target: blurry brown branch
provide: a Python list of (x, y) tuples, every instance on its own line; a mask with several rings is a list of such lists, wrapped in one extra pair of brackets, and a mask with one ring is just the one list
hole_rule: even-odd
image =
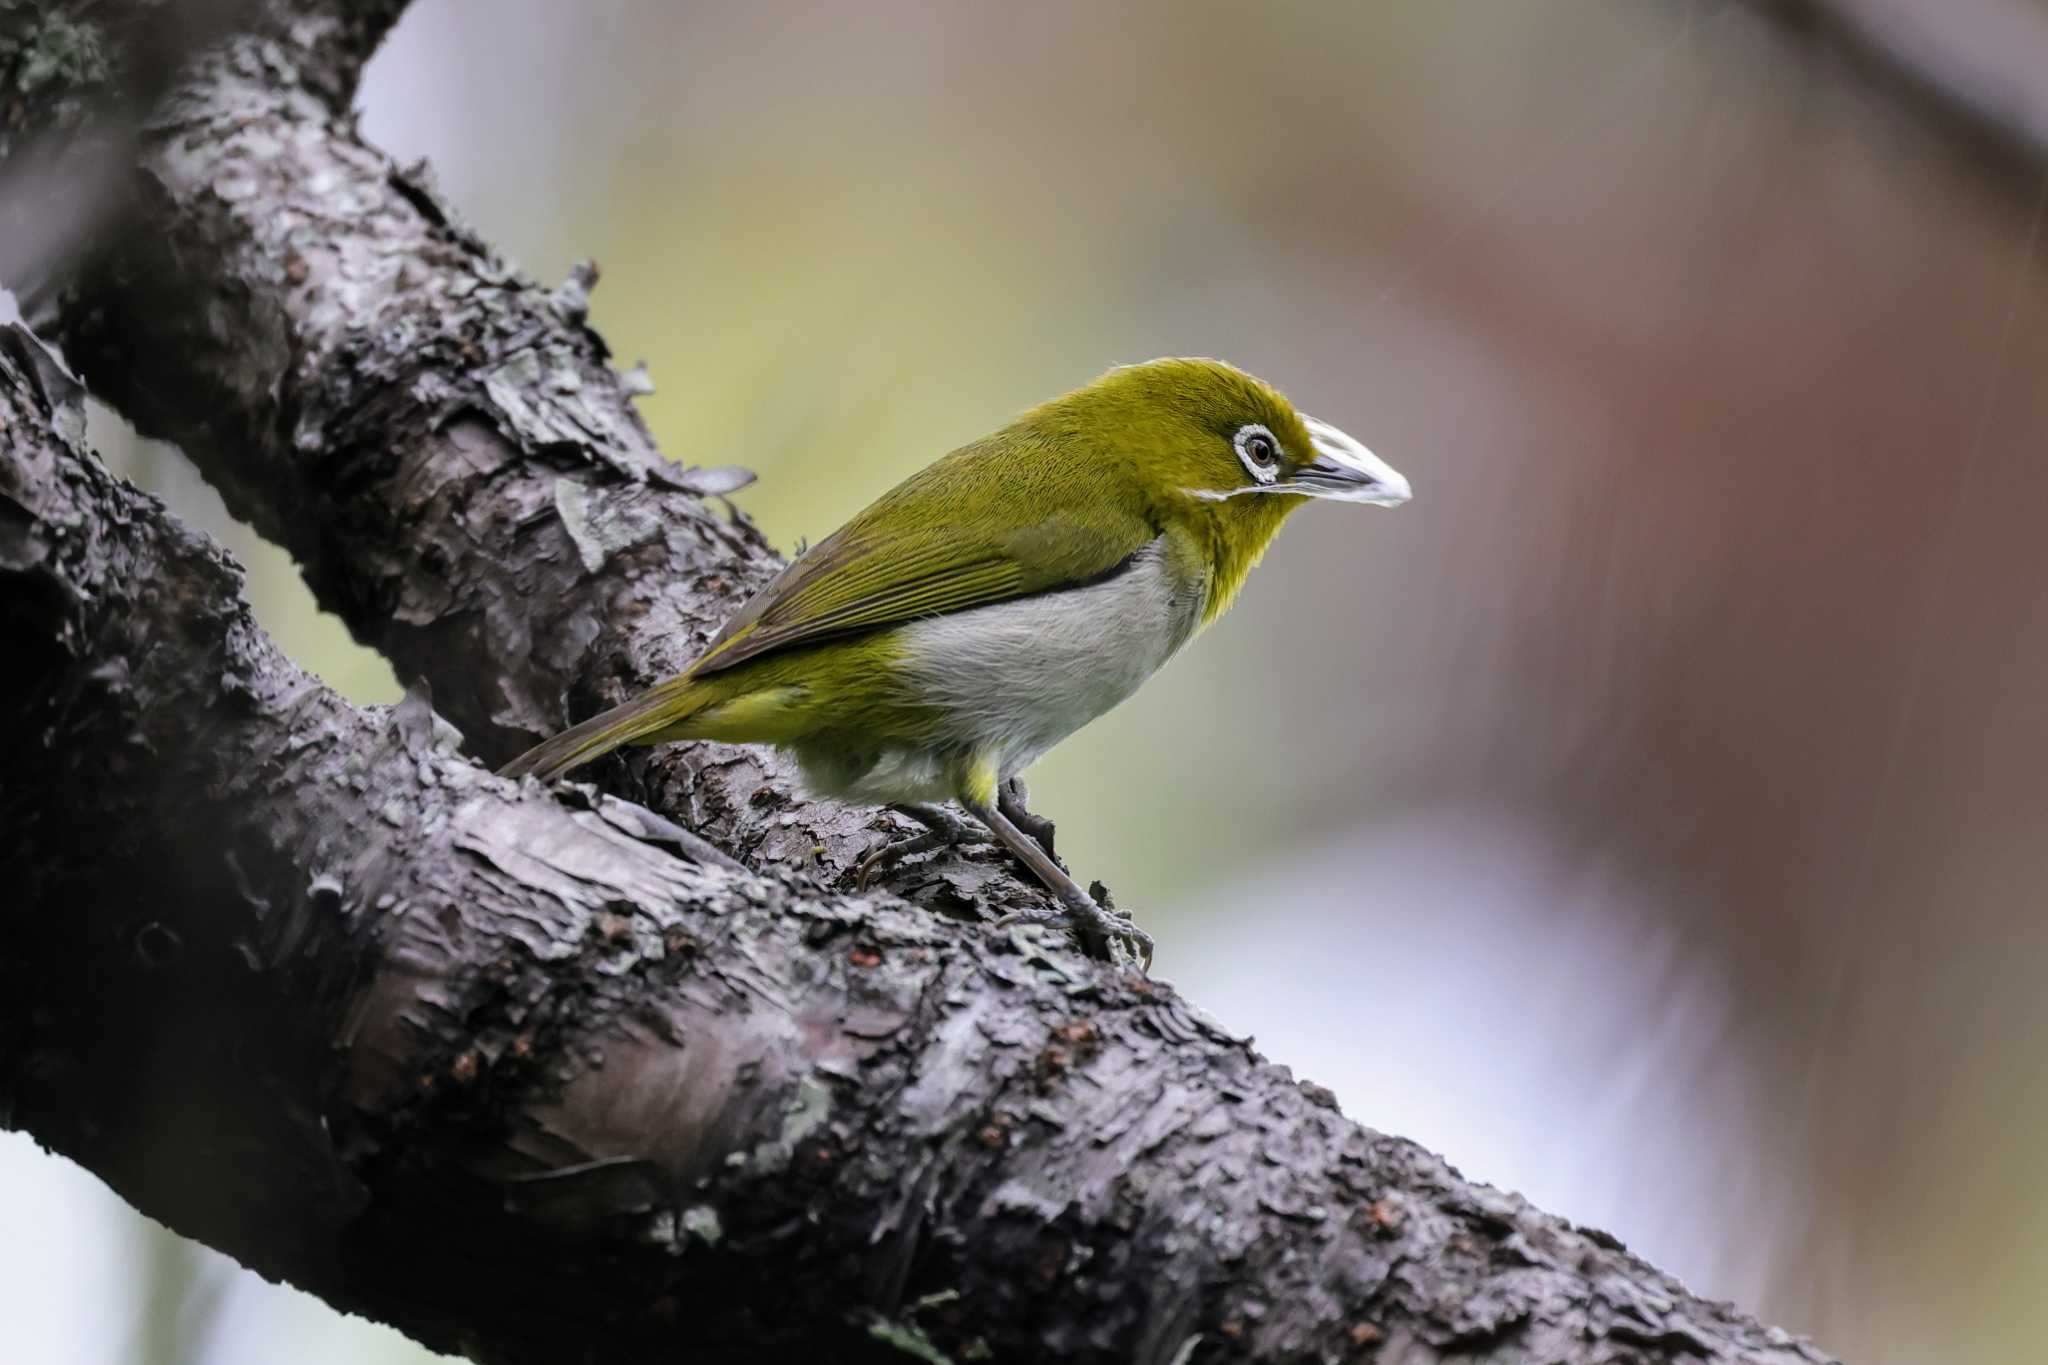
[(1931, 6), (1919, 0), (1748, 0), (1797, 35), (1848, 60), (1865, 77), (1893, 93), (1993, 161), (2017, 169), (2031, 191), (2033, 177), (2048, 165), (2048, 84), (2041, 75), (2048, 67), (2048, 11), (2029, 0), (1976, 0)]
[[(1817, 1352), (1685, 1291), (1613, 1244), (1460, 1178), (1428, 1152), (1360, 1128), (1155, 983), (1084, 960), (1039, 930), (991, 935), (892, 901), (848, 900), (830, 886), (873, 840), (872, 815), (804, 800), (770, 760), (712, 747), (667, 750), (601, 775), (646, 803), (515, 787), (460, 758), (421, 695), (386, 714), (352, 709), (282, 659), (247, 618), (232, 565), (82, 455), (68, 382), (15, 332), (0, 356), (0, 860), (13, 894), (0, 919), (0, 1117), (90, 1167), (139, 1207), (265, 1271), (475, 1359), (993, 1359), (1816, 1362)], [(242, 514), (297, 552), (318, 594), (435, 695), (489, 758), (681, 664), (736, 597), (777, 567), (757, 535), (702, 506), (721, 476), (674, 469), (657, 453), (582, 316), (586, 278), (547, 294), (509, 272), (423, 185), (356, 139), (345, 104), (376, 33), (353, 6), (309, 2), (270, 9), (257, 33), (226, 43), (149, 126), (137, 202), (68, 286), (57, 318), (72, 355), (138, 424), (181, 441)], [(998, 864), (958, 859), (904, 879), (915, 899), (974, 913), (1034, 896)], [(764, 871), (729, 869), (701, 835)]]

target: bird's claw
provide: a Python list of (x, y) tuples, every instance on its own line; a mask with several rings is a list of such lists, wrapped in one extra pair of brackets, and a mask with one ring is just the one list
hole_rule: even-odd
[(856, 889), (864, 892), (876, 876), (888, 870), (905, 859), (922, 853), (955, 846), (983, 837), (974, 827), (940, 807), (931, 805), (901, 804), (890, 808), (926, 827), (923, 833), (890, 842), (868, 854), (856, 868)]
[[(1099, 882), (1084, 892), (1051, 854), (1052, 822), (1035, 819), (1023, 807), (1025, 792), (1022, 783), (1013, 777), (999, 789), (1004, 810), (963, 803), (1000, 843), (1016, 855), (1057, 898), (1058, 908), (1018, 909), (996, 920), (997, 927), (1020, 923), (1059, 923), (1072, 930), (1088, 955), (1120, 965), (1135, 962), (1142, 969), (1150, 968), (1154, 940), (1113, 906), (1108, 892)], [(952, 846), (980, 837), (980, 831), (941, 806), (905, 802), (890, 808), (926, 827), (923, 833), (882, 846), (865, 857), (856, 870), (857, 886), (864, 891), (877, 874), (916, 854)], [(1031, 824), (1020, 827), (1018, 814)]]
[(1012, 910), (994, 922), (994, 927), (1001, 928), (1021, 923), (1059, 924), (1072, 930), (1089, 956), (1118, 963), (1125, 954), (1143, 970), (1148, 970), (1153, 960), (1154, 940), (1124, 913), (1108, 909), (1092, 901), (1079, 902), (1062, 895), (1060, 908), (1029, 907)]

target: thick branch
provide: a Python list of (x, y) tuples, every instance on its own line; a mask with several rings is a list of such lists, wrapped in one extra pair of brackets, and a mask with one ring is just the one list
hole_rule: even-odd
[(1368, 1133), (1155, 984), (1013, 936), (986, 941), (914, 910), (807, 898), (790, 885), (675, 857), (666, 821), (605, 797), (565, 803), (488, 775), (453, 753), (418, 698), (387, 712), (354, 710), (281, 658), (248, 617), (233, 564), (103, 472), (66, 437), (63, 384), (10, 332), (0, 362), (0, 727), (8, 745), (0, 859), (16, 892), (0, 919), (0, 1115), (91, 1167), (138, 1206), (276, 1276), (482, 1361), (896, 1359), (908, 1348), (972, 1358), (1151, 1361), (1304, 1359), (1816, 1362), (1820, 1356), (1722, 1306), (1702, 1303), (1613, 1244), (1459, 1177), (1414, 1145)]

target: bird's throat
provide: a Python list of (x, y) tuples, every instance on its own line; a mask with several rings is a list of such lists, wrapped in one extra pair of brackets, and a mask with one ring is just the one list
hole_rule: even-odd
[(1208, 590), (1201, 624), (1205, 627), (1226, 612), (1292, 510), (1308, 499), (1290, 494), (1263, 494), (1203, 505), (1187, 518), (1186, 531), (1198, 549), (1208, 576)]

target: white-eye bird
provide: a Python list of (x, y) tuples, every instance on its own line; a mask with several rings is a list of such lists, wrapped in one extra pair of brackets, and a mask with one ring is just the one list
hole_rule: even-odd
[(1125, 699), (1230, 604), (1289, 513), (1314, 498), (1394, 507), (1410, 498), (1408, 481), (1339, 429), (1301, 414), (1273, 387), (1227, 364), (1207, 359), (1164, 359), (1116, 369), (916, 472), (798, 558), (737, 612), (685, 672), (532, 748), (503, 771), (551, 778), (625, 745), (695, 740), (772, 744), (792, 753), (819, 795), (900, 807), (930, 831), (880, 851), (862, 871), (961, 837), (967, 826), (931, 803), (955, 799), (1056, 894), (1065, 917), (1094, 952), (1119, 939), (1149, 951), (1150, 938), (1091, 899), (1032, 832), (1049, 828), (1023, 810), (1019, 774), (1054, 744)]

